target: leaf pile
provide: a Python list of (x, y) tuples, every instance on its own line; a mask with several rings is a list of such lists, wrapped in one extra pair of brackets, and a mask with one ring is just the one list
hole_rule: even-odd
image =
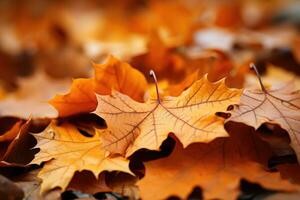
[[(0, 24), (0, 158), (0, 197), (6, 199), (221, 199), (296, 199), (300, 197), (300, 90), (299, 38), (299, 19), (289, 10), (298, 5), (292, 2), (274, 1), (270, 3), (241, 1), (235, 2), (156, 1), (148, 0), (142, 3), (136, 0), (103, 2), (88, 1), (71, 3), (67, 1), (42, 3), (27, 0), (17, 5), (13, 1), (0, 4), (2, 20)], [(280, 15), (286, 15), (285, 21), (279, 20)]]

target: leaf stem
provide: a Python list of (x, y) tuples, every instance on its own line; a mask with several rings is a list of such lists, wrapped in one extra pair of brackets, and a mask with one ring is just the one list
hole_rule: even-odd
[(159, 92), (157, 79), (154, 71), (152, 70), (150, 70), (149, 74), (151, 74), (149, 75), (153, 77), (156, 88), (157, 100), (159, 104), (161, 102)]
[(254, 65), (256, 64), (251, 63), (250, 65), (250, 69), (253, 69), (255, 72), (260, 84), (261, 88), (263, 92), (267, 93), (267, 91), (264, 86), (260, 75), (256, 66)]

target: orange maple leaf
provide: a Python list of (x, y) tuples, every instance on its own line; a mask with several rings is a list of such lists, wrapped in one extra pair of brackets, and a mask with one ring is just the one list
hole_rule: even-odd
[(94, 64), (95, 76), (94, 78), (86, 79), (76, 79), (74, 80), (69, 93), (64, 95), (58, 95), (51, 99), (49, 103), (55, 107), (58, 111), (60, 117), (64, 117), (80, 113), (90, 112), (96, 109), (97, 103), (95, 93), (105, 95), (110, 94), (112, 89), (119, 91), (130, 96), (134, 99), (138, 101), (142, 101), (145, 91), (147, 87), (147, 82), (145, 78), (142, 73), (132, 67), (128, 64), (120, 61), (112, 56), (109, 56), (104, 64)]
[(227, 88), (224, 79), (214, 83), (210, 83), (207, 79), (207, 75), (193, 84), (189, 89), (185, 91), (178, 97), (166, 97), (160, 98), (157, 87), (157, 99), (151, 99), (145, 103), (140, 103), (133, 100), (129, 97), (118, 92), (114, 92), (110, 95), (103, 96), (97, 94), (98, 106), (94, 113), (102, 117), (106, 121), (109, 132), (104, 133), (102, 136), (104, 142), (104, 146), (112, 152), (129, 155), (141, 148), (157, 150), (161, 144), (167, 137), (170, 132), (174, 132), (185, 147), (194, 142), (208, 142), (217, 137), (228, 136), (223, 126), (223, 119), (214, 115), (217, 112), (225, 111), (229, 105), (239, 102), (241, 90)]

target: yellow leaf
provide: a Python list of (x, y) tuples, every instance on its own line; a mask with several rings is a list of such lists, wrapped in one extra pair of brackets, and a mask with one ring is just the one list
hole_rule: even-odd
[(89, 170), (98, 178), (99, 173), (106, 170), (111, 171), (116, 170), (131, 173), (128, 166), (129, 161), (121, 157), (116, 157), (112, 158), (106, 155), (104, 150), (101, 147), (101, 141), (99, 137), (100, 132), (97, 132), (95, 136), (91, 137), (86, 137), (80, 134), (78, 130), (73, 125), (66, 123), (57, 126), (53, 121), (42, 133), (33, 135), (37, 140), (37, 144), (35, 148), (40, 148), (40, 152), (35, 157), (31, 164), (39, 164), (45, 161), (49, 161), (44, 166), (37, 176), (43, 180), (41, 187), (41, 193), (56, 187), (60, 187), (64, 190), (71, 180), (76, 171)]
[(227, 107), (231, 104), (235, 104), (239, 102), (241, 90), (227, 88), (223, 80), (214, 83), (210, 83), (206, 76), (194, 83), (189, 89), (185, 91), (178, 97), (167, 97), (152, 99), (145, 103), (140, 103), (133, 100), (129, 97), (120, 93), (114, 91), (112, 95), (105, 96), (97, 95), (98, 106), (95, 112), (106, 121), (109, 132), (104, 133), (101, 137), (103, 138), (104, 146), (109, 150), (114, 153), (126, 154), (128, 156), (140, 148), (144, 148), (157, 150), (161, 144), (167, 137), (170, 132), (173, 132), (179, 139), (183, 143), (184, 147), (194, 142), (208, 142), (217, 137), (228, 136), (223, 126), (223, 119), (215, 116), (216, 112), (226, 111)]

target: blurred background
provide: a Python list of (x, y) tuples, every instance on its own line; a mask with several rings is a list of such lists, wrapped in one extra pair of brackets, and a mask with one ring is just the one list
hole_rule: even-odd
[[(228, 1), (172, 0), (161, 1), (155, 0), (116, 0), (104, 1), (89, 0), (0, 0), (0, 86), (4, 93), (14, 91), (18, 86), (18, 78), (31, 76), (35, 72), (41, 70), (51, 77), (57, 79), (67, 79), (92, 76), (92, 63), (101, 63), (106, 56), (111, 54), (122, 60), (126, 61), (147, 75), (149, 69), (154, 69), (161, 80), (165, 79), (171, 82), (178, 82), (184, 79), (186, 75), (200, 68), (205, 73), (209, 72), (211, 79), (217, 79), (236, 73), (246, 73), (249, 62), (255, 62), (262, 72), (268, 63), (283, 67), (295, 73), (300, 73), (300, 2), (289, 0), (270, 0), (266, 1), (254, 0)], [(242, 87), (241, 83), (232, 83), (233, 86)]]

